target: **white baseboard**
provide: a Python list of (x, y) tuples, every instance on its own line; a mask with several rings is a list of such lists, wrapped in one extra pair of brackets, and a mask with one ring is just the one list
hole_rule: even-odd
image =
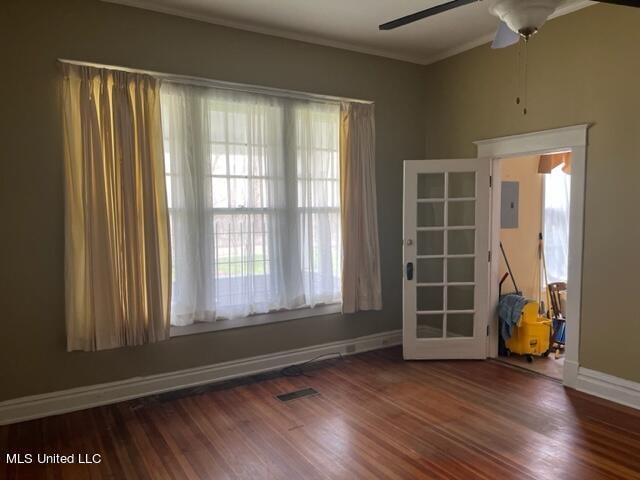
[(336, 353), (348, 355), (402, 344), (402, 330), (395, 330), (387, 332), (282, 352), (167, 373), (135, 378), (119, 381), (25, 397), (0, 402), (0, 425), (3, 425), (75, 411), (161, 393), (235, 378), (282, 368), (294, 364), (310, 360), (318, 356)]
[(624, 405), (640, 410), (640, 383), (634, 382), (597, 371), (579, 367), (574, 385), (566, 385), (580, 391)]
[(567, 358), (565, 358), (563, 376), (563, 384), (568, 387), (572, 388), (576, 388), (577, 381), (579, 369), (579, 363), (576, 361), (570, 360)]

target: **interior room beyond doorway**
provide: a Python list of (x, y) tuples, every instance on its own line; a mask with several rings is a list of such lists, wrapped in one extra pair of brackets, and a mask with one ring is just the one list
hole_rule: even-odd
[(499, 349), (501, 359), (506, 362), (562, 380), (564, 358), (569, 225), (571, 170), (571, 157), (569, 151), (554, 154), (509, 158), (501, 160), (501, 177), (500, 240), (502, 248), (499, 270), (502, 296), (517, 293), (526, 299), (527, 306), (510, 336), (501, 319), (501, 339)]

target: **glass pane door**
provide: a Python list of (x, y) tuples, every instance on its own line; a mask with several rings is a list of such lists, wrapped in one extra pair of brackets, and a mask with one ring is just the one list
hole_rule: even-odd
[(475, 198), (476, 172), (420, 173), (416, 175), (417, 191), (417, 234), (416, 278), (416, 338), (473, 337), (475, 277), (474, 273), (475, 259), (474, 243), (475, 233)]
[(488, 164), (477, 160), (405, 161), (405, 194), (404, 259), (407, 270), (404, 285), (404, 325), (412, 331), (404, 333), (406, 356), (413, 358), (477, 358), (485, 351), (479, 333), (483, 325), (486, 306), (482, 301), (487, 290), (488, 208)]

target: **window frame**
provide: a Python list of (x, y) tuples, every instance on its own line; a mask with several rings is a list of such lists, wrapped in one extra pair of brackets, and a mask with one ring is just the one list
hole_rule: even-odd
[[(196, 322), (190, 325), (181, 326), (175, 325), (170, 325), (170, 336), (174, 337), (262, 325), (273, 323), (338, 314), (342, 314), (342, 300), (330, 303), (318, 303), (312, 306), (307, 305), (290, 309), (281, 309), (263, 313), (255, 313), (242, 318), (223, 318), (208, 322)], [(338, 194), (338, 202), (337, 206), (304, 207), (294, 204), (288, 204), (282, 207), (247, 207), (243, 206), (227, 207), (209, 206), (205, 207), (206, 214), (212, 218), (216, 215), (251, 214), (267, 214), (271, 212), (284, 211), (293, 214), (304, 212), (311, 214), (329, 213), (338, 214), (338, 222), (342, 208), (340, 201), (340, 178), (323, 178), (303, 175), (289, 180), (302, 181), (325, 181), (329, 183), (335, 183)], [(267, 181), (274, 178), (269, 176), (234, 173), (231, 172), (228, 157), (225, 174), (211, 172), (206, 175), (212, 180), (215, 178), (226, 179), (227, 183), (232, 179), (245, 179), (249, 177), (255, 179)], [(229, 140), (212, 140), (210, 144), (224, 147), (228, 151), (230, 146), (250, 148), (257, 145)], [(330, 148), (320, 148), (314, 149), (340, 154), (340, 145), (337, 150)], [(181, 208), (173, 206), (168, 206), (168, 215), (178, 212)], [(171, 169), (164, 175), (168, 181), (177, 174)], [(284, 105), (285, 114), (290, 114), (292, 106)], [(340, 166), (338, 162), (338, 174), (340, 174)], [(225, 129), (225, 137), (229, 134)], [(310, 98), (311, 102), (318, 99)]]
[(211, 322), (197, 322), (193, 324), (184, 326), (177, 326), (171, 325), (170, 332), (170, 337), (175, 337), (226, 330), (264, 325), (274, 323), (340, 314), (342, 313), (342, 302), (327, 304), (319, 304), (312, 307), (301, 307), (296, 309), (284, 310), (280, 310), (267, 313), (249, 315), (248, 317), (232, 319), (221, 319)]

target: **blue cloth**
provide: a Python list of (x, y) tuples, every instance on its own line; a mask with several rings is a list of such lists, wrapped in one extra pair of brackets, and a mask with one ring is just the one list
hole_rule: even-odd
[(520, 295), (514, 294), (508, 294), (501, 297), (498, 306), (498, 311), (500, 322), (501, 335), (504, 340), (511, 339), (513, 327), (519, 323), (522, 313), (523, 308), (529, 302), (526, 298)]
[(554, 336), (553, 341), (564, 344), (566, 335), (566, 322), (563, 320), (555, 320), (554, 318), (553, 322)]

